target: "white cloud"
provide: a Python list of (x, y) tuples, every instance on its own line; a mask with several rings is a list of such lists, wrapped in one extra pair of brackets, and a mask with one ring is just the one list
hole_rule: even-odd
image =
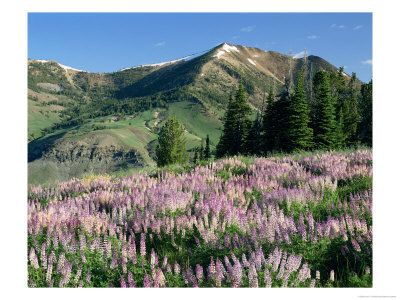
[(256, 26), (249, 26), (241, 28), (241, 31), (244, 32), (249, 32), (253, 31)]
[(306, 39), (316, 39), (319, 37), (315, 35), (311, 35), (306, 37), (308, 38)]
[(304, 54), (306, 54), (306, 51), (304, 50), (298, 53), (293, 55), (293, 58), (299, 58), (304, 57)]
[(367, 65), (372, 65), (372, 59), (368, 59), (368, 60), (363, 61), (360, 63)]
[(352, 29), (354, 30), (358, 30), (364, 27), (361, 25), (357, 25), (357, 26)]
[(330, 28), (337, 28), (341, 29), (345, 28), (345, 25), (343, 25), (331, 24)]
[(163, 46), (167, 43), (164, 41), (157, 43), (153, 46), (158, 47)]

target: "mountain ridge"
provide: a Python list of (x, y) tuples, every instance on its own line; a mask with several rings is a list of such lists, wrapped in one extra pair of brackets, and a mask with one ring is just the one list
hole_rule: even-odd
[[(337, 73), (339, 69), (320, 57), (311, 55), (305, 58), (295, 58), (273, 51), (268, 51), (253, 47), (222, 43), (214, 48), (167, 62), (132, 67), (109, 73), (96, 73), (79, 70), (54, 61), (28, 60), (28, 109), (29, 161), (28, 166), (30, 178), (36, 177), (65, 179), (69, 176), (76, 176), (89, 170), (106, 170), (106, 165), (116, 171), (121, 164), (133, 169), (136, 165), (145, 166), (154, 165), (154, 150), (158, 131), (169, 116), (175, 115), (185, 127), (189, 154), (209, 134), (212, 149), (216, 146), (221, 132), (223, 115), (229, 98), (241, 80), (246, 90), (250, 105), (255, 113), (262, 110), (265, 97), (269, 90), (268, 86), (274, 84), (277, 94), (281, 90), (291, 65), (293, 79), (306, 61), (309, 81), (315, 72), (322, 69)], [(111, 144), (102, 148), (94, 141), (103, 139), (112, 141), (118, 148), (110, 148)], [(50, 170), (46, 176), (41, 173), (45, 169)], [(105, 157), (111, 153), (115, 160)], [(62, 168), (71, 171), (59, 173)], [(95, 153), (96, 160), (91, 159)], [(37, 183), (41, 180), (30, 180)]]

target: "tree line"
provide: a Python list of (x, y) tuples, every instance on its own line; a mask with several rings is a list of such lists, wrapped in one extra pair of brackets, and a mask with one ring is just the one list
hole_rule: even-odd
[(290, 78), (286, 82), (282, 91), (277, 94), (272, 83), (270, 87), (265, 110), (258, 114), (254, 121), (250, 120), (251, 110), (246, 98), (246, 93), (241, 82), (234, 97), (230, 97), (223, 121), (224, 128), (219, 142), (216, 148), (216, 158), (240, 154), (247, 155), (264, 155), (274, 152), (289, 152), (320, 149), (328, 150), (350, 147), (356, 147), (361, 144), (372, 146), (372, 80), (368, 83), (362, 83), (360, 88), (354, 72), (350, 80), (346, 81), (342, 68), (336, 73), (321, 70), (316, 73), (310, 82), (311, 88), (305, 84), (304, 77), (305, 71), (303, 67), (298, 74), (297, 81), (295, 86)]

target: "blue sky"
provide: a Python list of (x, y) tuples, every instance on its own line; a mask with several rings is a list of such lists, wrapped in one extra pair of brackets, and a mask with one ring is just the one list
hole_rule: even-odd
[(28, 57), (34, 59), (54, 60), (75, 68), (92, 72), (110, 72), (137, 65), (155, 63), (177, 59), (193, 53), (209, 49), (224, 42), (276, 51), (282, 53), (303, 56), (302, 52), (305, 48), (309, 54), (320, 56), (336, 66), (345, 66), (345, 72), (350, 74), (355, 71), (361, 80), (368, 81), (372, 78), (372, 13), (367, 13), (28, 13)]

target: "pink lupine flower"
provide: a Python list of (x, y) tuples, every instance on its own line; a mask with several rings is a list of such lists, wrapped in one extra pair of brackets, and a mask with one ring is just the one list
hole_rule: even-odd
[(80, 278), (82, 271), (82, 266), (80, 266), (75, 277), (73, 283), (74, 281), (75, 286), (76, 285)]
[(316, 274), (316, 280), (320, 280), (320, 273), (317, 269)]
[(330, 279), (328, 279), (332, 282), (334, 282), (334, 279), (335, 275), (334, 270), (331, 270), (330, 273)]
[(181, 270), (180, 266), (176, 261), (174, 264), (174, 273), (177, 274), (175, 275), (180, 274)]
[(30, 255), (29, 256), (30, 262), (34, 267), (36, 269), (40, 268), (39, 267), (38, 261), (34, 248), (32, 247), (30, 251)]
[(52, 274), (53, 264), (51, 263), (49, 263), (47, 269), (46, 278), (46, 282), (50, 282)]

